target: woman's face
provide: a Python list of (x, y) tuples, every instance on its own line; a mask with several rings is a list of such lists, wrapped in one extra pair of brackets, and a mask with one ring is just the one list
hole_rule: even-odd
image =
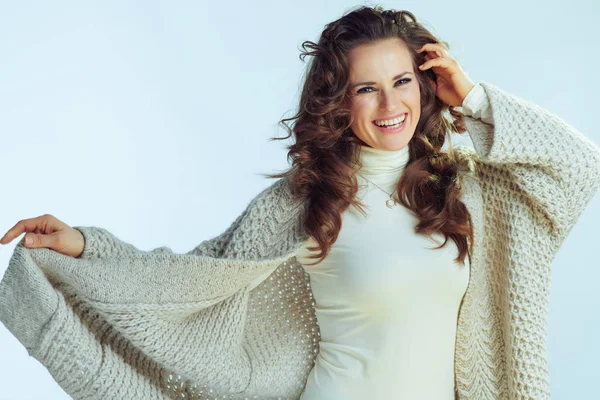
[[(375, 148), (393, 151), (401, 149), (407, 146), (413, 135), (417, 124), (420, 118), (420, 90), (413, 68), (412, 61), (409, 51), (404, 42), (397, 38), (392, 38), (378, 41), (374, 43), (359, 46), (352, 50), (349, 56), (350, 76), (350, 96), (351, 100), (350, 109), (354, 121), (350, 127), (356, 136), (368, 146)], [(393, 128), (380, 127), (376, 125), (378, 121), (380, 126), (385, 121)], [(400, 125), (396, 125), (405, 115), (407, 119)]]

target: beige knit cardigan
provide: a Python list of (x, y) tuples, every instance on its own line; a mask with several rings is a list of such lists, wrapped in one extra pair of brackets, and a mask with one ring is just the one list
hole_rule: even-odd
[[(308, 274), (294, 257), (307, 238), (302, 228), (303, 204), (292, 201), (287, 179), (279, 179), (257, 195), (224, 233), (201, 243), (187, 254), (174, 254), (167, 246), (143, 252), (101, 228), (77, 227), (87, 240), (81, 258), (69, 257), (45, 248), (29, 249), (18, 243), (0, 285), (0, 320), (40, 363), (44, 365), (61, 387), (75, 399), (116, 399), (219, 398), (298, 399), (319, 350), (319, 331)], [(473, 220), (475, 236), (468, 287), (459, 312), (455, 356), (457, 399), (550, 399), (546, 329), (552, 262), (555, 254), (600, 186), (600, 149), (571, 126), (544, 109), (483, 82), (493, 115), (493, 125), (466, 115), (465, 122), (475, 149), (457, 145), (465, 190), (462, 198)]]

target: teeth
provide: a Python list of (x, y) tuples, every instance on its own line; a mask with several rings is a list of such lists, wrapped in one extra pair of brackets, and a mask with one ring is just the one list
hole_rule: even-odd
[(391, 120), (385, 120), (375, 121), (375, 124), (379, 126), (386, 126), (395, 125), (404, 121), (406, 117), (406, 114), (402, 115), (404, 116)]

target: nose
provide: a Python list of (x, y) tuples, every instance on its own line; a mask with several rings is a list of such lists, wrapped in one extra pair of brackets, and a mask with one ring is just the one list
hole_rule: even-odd
[(380, 107), (381, 109), (391, 113), (395, 110), (398, 104), (399, 100), (397, 95), (398, 93), (393, 90), (386, 90), (382, 89), (380, 92), (381, 96), (380, 97)]

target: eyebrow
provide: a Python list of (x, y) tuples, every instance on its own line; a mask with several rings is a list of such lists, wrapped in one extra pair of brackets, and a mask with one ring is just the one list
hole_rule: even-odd
[[(377, 83), (375, 82), (359, 82), (361, 83), (357, 83), (351, 86), (351, 89), (353, 89), (359, 86), (364, 85), (373, 85)], [(396, 80), (407, 74), (412, 74), (411, 72), (407, 71), (405, 71), (395, 76), (392, 80)]]

